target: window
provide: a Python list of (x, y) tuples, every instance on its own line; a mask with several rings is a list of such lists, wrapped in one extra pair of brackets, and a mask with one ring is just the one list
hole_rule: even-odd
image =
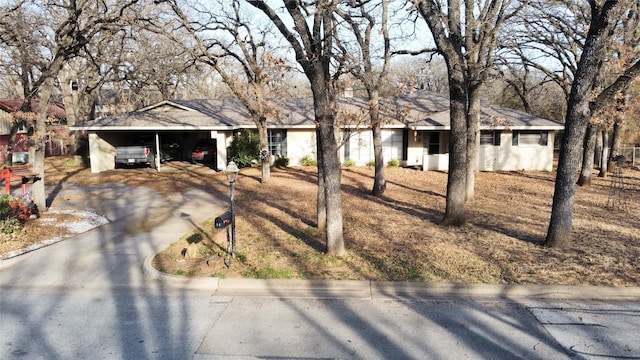
[(548, 142), (548, 131), (514, 131), (513, 135), (512, 146), (527, 145), (536, 145), (547, 146)]
[(500, 131), (482, 130), (480, 132), (480, 145), (485, 145), (500, 146), (500, 139), (501, 133)]
[(424, 138), (425, 143), (424, 146), (427, 150), (427, 154), (439, 154), (440, 152), (440, 133), (438, 132), (428, 132)]
[(383, 155), (385, 160), (403, 160), (404, 135), (402, 130), (398, 131), (390, 130), (388, 131), (383, 131), (382, 136)]
[(268, 130), (268, 136), (269, 150), (271, 155), (278, 157), (287, 155), (286, 148), (286, 130)]
[(372, 133), (371, 131), (361, 131), (351, 132), (348, 128), (343, 135), (348, 138), (345, 148), (345, 159), (349, 159), (358, 162), (366, 162), (373, 158)]

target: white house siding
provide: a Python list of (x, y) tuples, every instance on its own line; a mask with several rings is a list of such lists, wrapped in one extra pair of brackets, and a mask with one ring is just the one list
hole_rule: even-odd
[(0, 110), (0, 135), (3, 135), (10, 134), (11, 129), (12, 125), (12, 121), (10, 113)]
[(306, 156), (309, 156), (316, 160), (316, 142), (315, 129), (288, 129), (286, 135), (287, 139), (286, 143), (287, 147), (287, 156), (289, 159), (289, 164), (292, 166), (297, 166), (301, 164), (301, 159)]
[(553, 154), (554, 132), (549, 130), (547, 145), (537, 145), (519, 144), (516, 146), (512, 146), (513, 132), (509, 131), (501, 131), (500, 146), (486, 145), (480, 145), (479, 150), (479, 171), (511, 171), (522, 170), (551, 171), (553, 167)]
[(210, 131), (210, 138), (216, 140), (216, 144), (217, 148), (216, 150), (217, 156), (216, 162), (217, 170), (225, 170), (227, 163), (227, 150), (230, 146), (233, 139), (233, 131)]
[[(375, 160), (373, 145), (373, 137), (372, 130), (364, 130), (362, 131), (352, 131), (349, 138), (340, 150), (340, 159), (343, 163), (346, 160), (353, 160), (357, 166), (363, 166), (370, 162)], [(403, 129), (386, 129), (381, 132), (383, 151), (383, 157), (385, 162), (392, 160), (402, 160), (403, 154)]]
[(382, 137), (383, 157), (386, 162), (393, 160), (403, 161), (403, 135), (404, 129), (394, 129), (392, 130), (382, 130), (381, 137)]
[[(449, 134), (445, 131), (416, 131), (410, 130), (409, 134), (406, 166), (411, 166), (422, 167), (423, 170), (448, 170), (448, 148)], [(437, 137), (438, 141), (434, 145), (431, 152), (429, 150), (429, 142), (432, 134)]]
[(422, 166), (423, 157), (426, 151), (424, 147), (424, 140), (425, 132), (421, 131), (417, 131), (409, 130), (408, 142), (407, 147), (407, 153), (406, 166)]
[(353, 160), (357, 166), (362, 166), (367, 164), (370, 160), (374, 159), (373, 142), (372, 130), (364, 130), (366, 131), (352, 132), (348, 140), (340, 152), (342, 163), (346, 160)]
[(89, 144), (91, 172), (96, 173), (106, 170), (114, 169), (115, 165), (115, 147), (101, 138), (94, 132), (90, 132), (88, 135)]

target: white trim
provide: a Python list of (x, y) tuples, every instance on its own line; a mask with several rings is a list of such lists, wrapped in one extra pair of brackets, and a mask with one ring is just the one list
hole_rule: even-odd
[(176, 103), (169, 100), (165, 100), (158, 103), (150, 105), (146, 107), (136, 110), (136, 112), (145, 112), (149, 110), (157, 108), (162, 106), (167, 105), (173, 106), (180, 109), (188, 111), (201, 112), (193, 108), (179, 104)]

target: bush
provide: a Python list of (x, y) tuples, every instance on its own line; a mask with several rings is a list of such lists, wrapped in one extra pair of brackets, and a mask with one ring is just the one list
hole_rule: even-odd
[(395, 159), (394, 159), (387, 161), (387, 166), (392, 167), (398, 167), (400, 165), (400, 161)]
[(6, 218), (8, 219), (1, 220), (0, 223), (0, 232), (4, 234), (10, 234), (18, 232), (22, 229), (22, 225), (20, 221), (14, 218)]
[(28, 192), (26, 194), (17, 197), (6, 194), (0, 195), (0, 230), (2, 233), (9, 234), (20, 230), (22, 227), (33, 214), (38, 214), (37, 207), (31, 199)]
[(318, 165), (316, 160), (311, 156), (310, 155), (306, 155), (302, 157), (300, 161), (302, 166), (316, 166)]
[(260, 157), (260, 143), (258, 134), (254, 131), (247, 129), (243, 129), (235, 133), (229, 150), (230, 158), (232, 160), (236, 163), (239, 168), (250, 167), (254, 161)]
[(289, 159), (285, 156), (281, 156), (277, 158), (276, 158), (274, 162), (274, 166), (279, 167), (287, 167), (289, 164)]
[(375, 165), (375, 160), (370, 160), (365, 164), (369, 167), (374, 167)]
[(342, 164), (346, 167), (351, 167), (355, 166), (355, 161), (351, 159), (345, 159), (344, 164)]

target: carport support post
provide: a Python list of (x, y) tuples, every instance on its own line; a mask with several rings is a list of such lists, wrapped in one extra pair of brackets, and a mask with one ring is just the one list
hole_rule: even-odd
[(155, 133), (155, 145), (156, 155), (154, 158), (155, 163), (157, 171), (160, 171), (161, 156), (160, 150), (159, 135), (157, 131)]
[[(232, 231), (231, 239), (232, 247), (231, 252), (234, 258), (235, 257), (236, 249), (236, 243), (235, 220), (235, 182), (238, 176), (239, 169), (235, 163), (236, 162), (230, 161), (227, 166), (225, 170), (225, 174), (230, 184), (230, 191), (231, 213), (231, 233)], [(230, 260), (229, 265), (230, 267)]]

